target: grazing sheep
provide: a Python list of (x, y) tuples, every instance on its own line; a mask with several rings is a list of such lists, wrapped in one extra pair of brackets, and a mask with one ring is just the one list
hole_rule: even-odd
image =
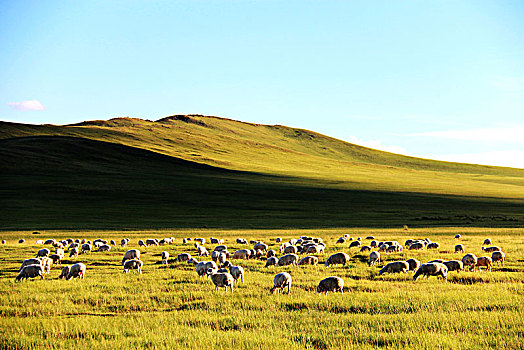
[(371, 251), (371, 247), (369, 246), (362, 246), (360, 250), (360, 252), (364, 252)]
[(205, 238), (195, 238), (194, 241), (202, 245), (204, 245), (206, 241)]
[(317, 294), (324, 293), (326, 294), (330, 291), (335, 292), (339, 291), (343, 293), (344, 284), (344, 280), (339, 277), (333, 276), (324, 279), (320, 281), (319, 285), (317, 287), (316, 292)]
[(501, 251), (496, 251), (492, 253), (492, 257), (491, 258), (493, 263), (501, 263), (501, 265), (502, 267), (505, 259), (505, 253)]
[(145, 241), (146, 246), (152, 246), (150, 245), (158, 246), (159, 244), (158, 240), (156, 239), (146, 239), (146, 243)]
[(462, 244), (455, 245), (455, 249), (454, 247), (455, 253), (461, 252), (464, 252), (465, 250), (465, 246), (463, 244)]
[(114, 240), (110, 240), (110, 244), (113, 246), (116, 246), (116, 241)]
[(42, 265), (38, 264), (31, 264), (33, 265), (28, 265), (23, 267), (19, 274), (14, 280), (18, 281), (22, 279), (33, 278), (40, 276), (42, 280), (43, 278), (43, 269)]
[(7, 241), (6, 240), (2, 240), (2, 244), (7, 244)]
[(492, 244), (492, 240), (488, 238), (484, 240), (483, 245), (490, 245)]
[(144, 241), (143, 240), (139, 240), (138, 243), (139, 247), (146, 247), (146, 245)]
[(133, 249), (129, 250), (125, 253), (123, 258), (122, 260), (122, 264), (124, 264), (126, 260), (130, 260), (135, 259), (139, 260), (140, 258), (140, 251), (137, 249)]
[(207, 249), (203, 246), (199, 245), (197, 248), (197, 254), (200, 256), (209, 256), (209, 253)]
[(234, 252), (232, 256), (232, 259), (241, 259), (245, 260), (249, 259), (250, 255), (251, 255), (251, 251), (247, 249), (242, 249)]
[(427, 279), (429, 279), (429, 276), (442, 276), (445, 281), (447, 282), (447, 275), (448, 269), (445, 264), (439, 263), (425, 263), (420, 266), (415, 273), (413, 279), (417, 280), (420, 275), (426, 276)]
[(320, 254), (324, 252), (324, 247), (321, 245), (319, 244), (309, 245), (306, 251), (307, 254)]
[(298, 265), (311, 265), (315, 266), (317, 265), (319, 260), (317, 257), (313, 256), (309, 256), (302, 258), (298, 263)]
[(464, 269), (464, 264), (461, 262), (463, 261), (455, 260), (449, 260), (451, 261), (446, 261), (442, 263), (448, 268), (448, 271), (455, 271), (459, 272)]
[(111, 250), (111, 246), (106, 244), (104, 244), (100, 246), (99, 247), (97, 251), (98, 252), (107, 252)]
[(404, 246), (405, 246), (409, 247), (411, 244), (415, 242), (416, 241), (412, 239), (408, 239), (407, 241), (406, 239)]
[(491, 246), (493, 247), (488, 247), (486, 248), (482, 247), (482, 250), (489, 253), (497, 251), (501, 251), (501, 248), (497, 246)]
[(142, 272), (142, 270), (143, 262), (137, 259), (130, 259), (132, 260), (127, 260), (124, 264), (124, 273), (128, 273), (130, 269), (135, 269), (137, 270), (137, 274), (141, 274)]
[(44, 274), (49, 274), (50, 272), (51, 266), (53, 262), (53, 260), (47, 257), (41, 257), (40, 260), (41, 260), (41, 264), (43, 267)]
[[(125, 238), (121, 240), (121, 247), (123, 247), (127, 246), (128, 243), (127, 238), (126, 240)], [(139, 243), (140, 245), (140, 240)]]
[(224, 287), (227, 293), (227, 287), (230, 287), (231, 292), (233, 292), (233, 283), (234, 279), (232, 275), (231, 274), (226, 272), (222, 273), (216, 272), (218, 271), (211, 269), (207, 269), (207, 273), (210, 277), (212, 281), (215, 285), (215, 291), (218, 291), (218, 288)]
[(210, 243), (213, 244), (219, 244), (219, 240), (217, 238), (211, 237), (210, 238)]
[(186, 262), (190, 260), (191, 259), (191, 255), (188, 253), (180, 253), (182, 254), (178, 254), (176, 259), (174, 260), (177, 262)]
[(162, 264), (167, 264), (168, 262), (169, 257), (169, 253), (167, 251), (163, 251), (161, 254), (162, 262)]
[(229, 271), (236, 283), (238, 283), (239, 278), (243, 284), (244, 282), (244, 270), (242, 266), (236, 266), (232, 265), (230, 261), (226, 261), (223, 266), (229, 268)]
[(391, 262), (387, 264), (379, 271), (379, 275), (381, 275), (385, 273), (406, 273), (409, 269), (409, 264), (405, 261), (397, 261), (395, 262)]
[(487, 267), (485, 268), (489, 271), (491, 271), (493, 263), (491, 257), (478, 257), (477, 262), (475, 267), (479, 270), (479, 272), (481, 271), (480, 267)]
[(236, 241), (237, 244), (248, 244), (248, 241), (246, 239), (242, 238), (237, 238)]
[(467, 254), (462, 258), (462, 262), (464, 266), (464, 267), (469, 266), (470, 271), (475, 269), (475, 267), (477, 263), (477, 257), (473, 254), (469, 253), (471, 254)]
[(186, 238), (183, 238), (182, 242), (183, 244), (187, 244), (187, 242), (188, 242)]
[(87, 252), (91, 252), (92, 247), (91, 244), (87, 243), (83, 244), (82, 243), (81, 249), (81, 251), (84, 255)]
[(21, 244), (25, 243), (25, 239), (20, 239), (18, 243)]
[(409, 250), (419, 250), (424, 248), (425, 246), (425, 244), (421, 242), (416, 242), (409, 245)]
[(402, 247), (397, 245), (389, 245), (391, 246), (387, 246), (386, 254), (387, 253), (393, 253), (400, 252), (402, 249)]
[(456, 239), (460, 239), (461, 237), (461, 235), (460, 234), (456, 234), (454, 238)]
[(369, 257), (368, 264), (370, 266), (375, 266), (376, 263), (380, 263), (380, 253), (375, 251), (376, 252), (371, 252)]
[(214, 250), (215, 251), (227, 251), (227, 246), (223, 245), (219, 245), (215, 247)]
[(264, 243), (260, 242), (259, 242), (255, 244), (253, 248), (255, 250), (260, 250), (264, 252), (268, 250), (268, 245)]
[(274, 250), (268, 250), (268, 251), (266, 255), (267, 259), (268, 258), (276, 256), (276, 251)]
[(431, 242), (433, 243), (429, 243), (427, 246), (427, 249), (438, 249), (440, 248), (440, 244), (435, 242)]
[(62, 258), (60, 255), (56, 254), (52, 254), (48, 257), (52, 260), (53, 264), (61, 264)]
[(77, 257), (79, 253), (78, 248), (75, 247), (75, 248), (70, 249), (70, 253), (69, 257)]
[(79, 244), (77, 243), (71, 243), (68, 248), (70, 250), (74, 248), (78, 248), (79, 246)]
[(297, 265), (298, 261), (298, 255), (294, 254), (288, 254), (283, 256), (278, 259), (277, 266)]
[(382, 244), (378, 247), (378, 249), (379, 247), (378, 252), (385, 252), (387, 255), (389, 246), (386, 244)]
[(42, 265), (42, 260), (40, 259), (34, 258), (30, 258), (32, 259), (27, 259), (23, 261), (21, 266), (19, 270), (19, 272), (26, 266), (35, 264), (40, 265)]
[(298, 251), (297, 247), (292, 245), (285, 247), (285, 250), (284, 248), (283, 254), (296, 254)]
[(428, 262), (429, 263), (443, 263), (446, 261), (443, 259), (435, 259)]
[(274, 280), (274, 285), (270, 290), (270, 292), (274, 294), (276, 292), (281, 293), (287, 286), (288, 292), (289, 295), (292, 281), (292, 278), (290, 274), (286, 272), (282, 272), (275, 275)]
[(349, 248), (358, 247), (362, 246), (361, 245), (361, 242), (359, 241), (354, 241), (350, 243)]
[(342, 264), (344, 267), (350, 260), (350, 256), (347, 254), (343, 252), (339, 252), (339, 253), (332, 254), (326, 261), (325, 263), (325, 267), (329, 267), (331, 265)]
[(69, 268), (68, 276), (67, 274), (66, 280), (68, 280), (72, 278), (84, 278), (86, 269), (86, 266), (82, 263), (77, 263), (73, 265)]
[(405, 261), (409, 264), (408, 272), (409, 271), (415, 271), (419, 268), (421, 264), (419, 260), (412, 258)]
[(277, 243), (281, 243), (282, 242), (282, 238), (278, 237), (275, 239), (276, 244)]
[(369, 240), (373, 240), (376, 238), (373, 236), (368, 236), (364, 239)]
[(37, 253), (36, 257), (44, 257), (49, 256), (50, 252), (50, 250), (46, 248), (42, 248), (44, 249), (40, 249)]
[(273, 257), (268, 258), (266, 261), (265, 267), (268, 268), (266, 267), (272, 266), (276, 266), (278, 261), (278, 259), (277, 258), (273, 256)]
[(66, 278), (68, 276), (70, 268), (70, 266), (65, 266), (64, 268), (63, 266), (61, 273), (59, 277), (59, 279)]
[(346, 239), (347, 241), (346, 237), (340, 237), (336, 242), (336, 244), (342, 244), (346, 243)]
[(370, 245), (372, 248), (376, 248), (378, 246), (378, 242), (376, 240), (372, 240), (374, 241), (371, 241)]
[(218, 267), (215, 262), (211, 261), (206, 261), (198, 262), (194, 259), (192, 259), (196, 262), (195, 267), (195, 269), (199, 277), (206, 276), (208, 275), (208, 271), (210, 270), (217, 271)]

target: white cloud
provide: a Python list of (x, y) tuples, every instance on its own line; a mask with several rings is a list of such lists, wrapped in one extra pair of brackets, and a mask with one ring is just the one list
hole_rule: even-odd
[(8, 102), (8, 105), (12, 107), (14, 109), (23, 111), (38, 110), (45, 110), (45, 106), (40, 102), (37, 100), (25, 100), (27, 101), (15, 102)]
[(438, 131), (409, 134), (405, 136), (430, 137), (471, 141), (498, 142), (524, 144), (524, 124), (510, 127), (503, 127), (485, 128), (461, 130)]
[(363, 140), (356, 137), (357, 136), (350, 135), (348, 139), (349, 142), (355, 144), (374, 149), (388, 152), (393, 153), (408, 155), (407, 150), (400, 146), (390, 145), (385, 145), (379, 140)]
[(504, 151), (493, 151), (478, 153), (456, 154), (436, 155), (425, 157), (431, 159), (455, 162), (477, 164), (487, 165), (502, 166), (524, 169), (524, 150), (506, 150)]

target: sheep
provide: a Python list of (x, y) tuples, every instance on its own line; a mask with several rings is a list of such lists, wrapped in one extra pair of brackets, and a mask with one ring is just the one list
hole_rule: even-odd
[(44, 274), (49, 274), (50, 272), (51, 266), (53, 262), (53, 260), (47, 257), (43, 257), (39, 259), (41, 260), (41, 264), (43, 267)]
[(384, 244), (380, 244), (378, 251), (379, 252), (385, 252), (387, 255), (388, 251), (389, 246), (388, 245), (383, 243)]
[(474, 269), (477, 263), (477, 257), (473, 254), (469, 253), (471, 254), (467, 254), (462, 258), (462, 262), (464, 266), (464, 267), (469, 266), (470, 271)]
[(91, 252), (92, 247), (91, 244), (87, 243), (83, 244), (82, 243), (81, 250), (81, 251), (83, 254), (87, 252)]
[(376, 238), (373, 236), (368, 236), (364, 239), (369, 240), (373, 240)]
[(59, 279), (66, 278), (69, 273), (70, 269), (70, 266), (66, 266), (62, 268), (60, 276), (58, 277)]
[(150, 245), (158, 246), (159, 244), (158, 240), (156, 239), (146, 239), (146, 243), (145, 241), (146, 246), (152, 246)]
[(443, 263), (446, 261), (443, 259), (435, 259), (428, 262), (429, 263)]
[(71, 243), (68, 248), (70, 250), (74, 248), (78, 248), (79, 246), (79, 244), (77, 243)]
[(24, 266), (21, 270), (19, 274), (14, 280), (18, 281), (22, 279), (33, 278), (40, 276), (42, 280), (43, 278), (43, 269), (42, 265), (38, 264), (33, 264), (25, 266)]
[(379, 275), (381, 275), (385, 273), (406, 273), (409, 269), (409, 264), (405, 261), (397, 261), (395, 262), (391, 262), (387, 264), (379, 271)]
[(356, 247), (360, 247), (361, 243), (360, 241), (354, 241), (350, 243), (349, 248)]
[(336, 244), (342, 244), (346, 243), (346, 239), (347, 241), (346, 237), (340, 237), (336, 242)]
[(191, 255), (188, 253), (180, 253), (182, 254), (178, 254), (175, 260), (177, 262), (186, 262), (190, 260), (191, 259)]
[(412, 258), (405, 261), (409, 264), (408, 272), (409, 271), (416, 271), (419, 267), (421, 264), (419, 260)]
[(187, 244), (188, 240), (187, 242), (187, 238), (183, 238), (182, 242), (183, 244)]
[(251, 255), (251, 251), (247, 249), (242, 249), (234, 252), (232, 256), (232, 259), (241, 259), (245, 260), (249, 259), (250, 255)]
[(219, 240), (217, 238), (211, 237), (210, 238), (210, 243), (213, 244), (219, 244)]
[(167, 251), (163, 251), (161, 254), (162, 262), (162, 264), (167, 264), (168, 262), (169, 257), (169, 253)]
[(76, 263), (69, 268), (69, 271), (67, 275), (66, 280), (68, 280), (72, 278), (84, 278), (86, 269), (86, 266), (82, 263)]
[(278, 259), (277, 266), (297, 265), (298, 261), (298, 255), (294, 254), (288, 254), (283, 256)]
[(38, 251), (36, 255), (36, 257), (44, 257), (49, 256), (50, 252), (50, 250), (46, 248), (45, 248), (38, 250)]
[(199, 245), (197, 248), (197, 254), (200, 256), (209, 256), (209, 253), (207, 249), (203, 246)]
[(135, 259), (139, 260), (140, 258), (140, 251), (137, 249), (133, 249), (129, 250), (125, 253), (123, 258), (122, 260), (122, 264), (124, 264), (126, 260), (130, 260)]
[(283, 254), (296, 254), (298, 251), (297, 247), (292, 245), (285, 247), (285, 250), (284, 248)]
[(484, 251), (490, 253), (497, 251), (501, 251), (501, 248), (497, 246), (492, 246), (490, 247), (486, 247), (488, 248), (482, 247), (483, 252)]
[(478, 257), (477, 262), (475, 266), (479, 271), (481, 271), (480, 267), (486, 267), (488, 271), (491, 271), (493, 265), (491, 257)]
[(415, 273), (413, 277), (414, 280), (417, 280), (420, 275), (426, 276), (427, 279), (429, 279), (429, 276), (442, 276), (445, 282), (447, 282), (447, 275), (448, 269), (445, 264), (437, 263), (425, 263), (420, 266)]
[(375, 251), (373, 252), (371, 252), (369, 258), (368, 262), (368, 266), (375, 266), (376, 263), (380, 263), (380, 253)]
[(455, 249), (455, 253), (464, 252), (465, 250), (465, 246), (462, 244), (457, 244), (459, 245), (455, 245), (454, 251)]
[(286, 272), (282, 272), (275, 275), (274, 280), (274, 285), (270, 290), (270, 291), (273, 295), (275, 292), (281, 293), (287, 286), (288, 291), (288, 295), (290, 294), (290, 290), (292, 281), (292, 278), (290, 274)]
[(144, 241), (143, 240), (139, 240), (138, 243), (139, 247), (146, 247), (146, 245)]
[(48, 239), (44, 241), (44, 245), (51, 245), (55, 243), (56, 241), (53, 239)]
[(313, 256), (309, 256), (302, 258), (298, 263), (298, 265), (311, 265), (315, 266), (317, 265), (319, 260), (317, 257)]
[(501, 251), (496, 251), (492, 253), (492, 257), (491, 258), (493, 263), (498, 262), (496, 263), (501, 263), (501, 265), (502, 267), (505, 259), (505, 253)]
[(406, 239), (404, 246), (405, 246), (409, 247), (411, 244), (415, 242), (416, 241), (412, 239), (408, 239), (407, 241)]
[(111, 250), (111, 246), (106, 244), (104, 244), (100, 246), (99, 247), (97, 251), (98, 252), (107, 252)]
[(389, 245), (391, 246), (387, 246), (386, 252), (387, 254), (392, 253), (399, 252), (403, 249), (402, 248), (401, 246), (393, 245)]
[(332, 254), (326, 261), (325, 263), (325, 267), (329, 267), (331, 265), (342, 264), (344, 267), (350, 260), (350, 256), (347, 254), (343, 252), (339, 252), (339, 253)]
[(237, 238), (236, 241), (237, 244), (248, 244), (248, 241), (246, 239), (242, 238)]
[(461, 262), (463, 261), (455, 260), (449, 260), (451, 261), (446, 261), (442, 263), (448, 268), (448, 271), (456, 271), (458, 272), (464, 269), (464, 264)]
[(195, 267), (195, 269), (199, 277), (206, 276), (208, 275), (208, 272), (211, 268), (211, 270), (216, 271), (218, 270), (218, 267), (215, 262), (211, 261), (206, 261), (198, 262), (194, 259), (192, 259), (196, 262)]
[(276, 244), (277, 243), (281, 243), (282, 242), (282, 238), (278, 237), (275, 239)]
[(266, 255), (267, 258), (270, 258), (276, 256), (276, 251), (274, 250), (268, 250), (267, 254)]
[(230, 287), (231, 292), (233, 292), (233, 283), (234, 279), (232, 275), (230, 273), (224, 272), (225, 273), (220, 273), (215, 270), (211, 268), (207, 270), (207, 273), (210, 277), (215, 286), (215, 291), (218, 291), (218, 288), (224, 287), (226, 292), (227, 292), (227, 287)]
[(378, 246), (378, 242), (375, 240), (373, 240), (372, 242), (371, 240), (370, 247), (375, 248)]
[(245, 276), (244, 270), (242, 266), (236, 266), (232, 265), (230, 261), (226, 261), (223, 266), (229, 268), (229, 271), (236, 283), (238, 284), (238, 283), (239, 278), (243, 284), (244, 282), (244, 274)]
[(272, 266), (276, 266), (278, 261), (278, 259), (277, 258), (273, 256), (273, 257), (268, 258), (266, 261), (265, 267), (268, 268), (266, 267)]
[(460, 234), (456, 234), (454, 238), (456, 239), (460, 239), (461, 237), (461, 235)]
[(440, 244), (435, 242), (431, 242), (433, 243), (429, 243), (427, 246), (427, 249), (438, 249), (440, 248)]
[(371, 247), (366, 245), (367, 246), (362, 246), (360, 250), (360, 252), (364, 252), (371, 251)]
[[(126, 240), (125, 238), (121, 240), (121, 247), (123, 247), (127, 246), (128, 243), (127, 238)], [(139, 243), (140, 245), (140, 240)]]
[(2, 244), (5, 244), (3, 245), (7, 244), (7, 241), (6, 240), (2, 240)]
[(115, 246), (116, 246), (116, 241), (114, 240), (110, 240), (110, 245)]
[(135, 269), (137, 270), (137, 274), (141, 274), (142, 272), (143, 261), (136, 259), (130, 259), (132, 260), (127, 260), (124, 265), (124, 273), (128, 273), (130, 269)]
[(61, 264), (62, 257), (60, 255), (56, 254), (52, 254), (48, 257), (52, 260), (53, 264)]
[(194, 241), (202, 245), (204, 245), (206, 241), (205, 238), (195, 238)]
[(21, 266), (19, 270), (19, 272), (26, 266), (35, 264), (42, 265), (42, 260), (37, 258), (30, 258), (32, 259), (27, 259), (23, 261)]
[(322, 245), (318, 244), (314, 244), (309, 246), (306, 251), (307, 254), (320, 254), (324, 252), (324, 248)]
[(425, 244), (421, 242), (416, 242), (409, 245), (409, 250), (419, 250), (424, 248), (425, 246)]
[(255, 244), (253, 248), (254, 250), (258, 250), (257, 249), (265, 252), (266, 251), (268, 250), (268, 245), (264, 243), (260, 242), (259, 242)]
[(77, 257), (79, 253), (77, 248), (76, 247), (71, 249), (70, 248), (70, 252), (69, 257)]
[(483, 245), (490, 245), (492, 244), (492, 240), (490, 238), (486, 238), (483, 243)]
[(343, 292), (344, 285), (344, 281), (341, 277), (332, 276), (324, 279), (320, 281), (319, 285), (317, 287), (316, 292), (317, 294), (324, 293), (327, 295), (328, 292), (331, 291), (335, 293), (339, 290), (342, 294)]
[(227, 246), (223, 245), (219, 245), (215, 247), (214, 250), (215, 251), (227, 251)]

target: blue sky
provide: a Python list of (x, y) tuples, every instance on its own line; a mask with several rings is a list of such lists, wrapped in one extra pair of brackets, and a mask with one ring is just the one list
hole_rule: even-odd
[(68, 1), (17, 1), (0, 2), (0, 119), (15, 122), (67, 124), (91, 119), (105, 119), (121, 116), (155, 119), (174, 114), (194, 113), (220, 116), (245, 121), (305, 128), (366, 146), (420, 157), (477, 163), (524, 167), (524, 2), (516, 1), (270, 1)]

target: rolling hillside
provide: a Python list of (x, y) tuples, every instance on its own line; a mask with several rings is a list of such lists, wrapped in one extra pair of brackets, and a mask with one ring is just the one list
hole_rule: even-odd
[(120, 118), (103, 121), (91, 121), (65, 126), (0, 123), (0, 191), (3, 209), (0, 214), (0, 229), (108, 228), (244, 227), (304, 227), (395, 226), (404, 224), (421, 226), (440, 225), (518, 226), (524, 225), (524, 170), (434, 161), (386, 153), (351, 144), (307, 130), (245, 123), (222, 118), (190, 115), (166, 117), (155, 122), (140, 119)]

